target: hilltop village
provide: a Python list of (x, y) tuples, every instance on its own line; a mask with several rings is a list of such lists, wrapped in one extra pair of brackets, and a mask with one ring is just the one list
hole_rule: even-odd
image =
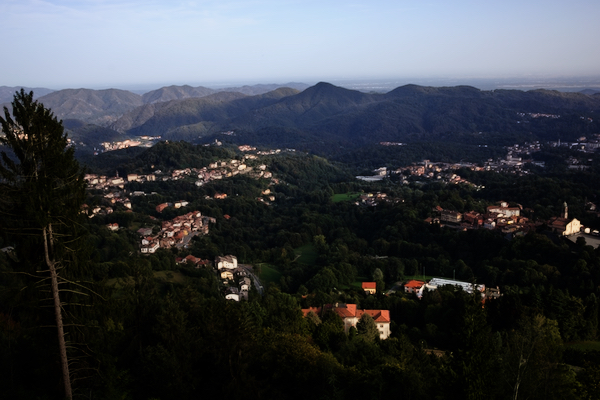
[[(277, 150), (270, 152), (257, 152), (257, 154), (245, 154), (241, 160), (234, 159), (212, 162), (207, 167), (195, 168), (175, 169), (169, 172), (157, 170), (149, 174), (128, 174), (124, 177), (120, 177), (118, 171), (114, 177), (95, 174), (85, 174), (88, 190), (94, 190), (104, 198), (103, 204), (90, 209), (86, 206), (85, 212), (90, 218), (98, 214), (106, 215), (112, 213), (116, 207), (122, 206), (128, 210), (132, 209), (130, 197), (143, 196), (158, 194), (154, 192), (148, 193), (139, 190), (129, 191), (125, 190), (127, 184), (132, 182), (141, 183), (160, 181), (164, 182), (185, 180), (193, 181), (197, 188), (214, 181), (230, 178), (239, 175), (245, 175), (254, 179), (264, 179), (269, 180), (270, 184), (277, 184), (278, 180), (267, 170), (267, 166), (257, 161), (259, 155), (266, 155), (279, 154), (282, 150)], [(263, 192), (264, 197), (256, 199), (267, 204), (276, 200), (270, 193), (268, 189)], [(223, 199), (227, 197), (227, 193), (216, 193), (213, 199)], [(248, 146), (239, 146), (241, 151), (245, 152), (257, 149)], [(170, 204), (161, 204), (156, 206), (159, 213)], [(176, 208), (184, 207), (188, 204), (177, 202), (171, 205)]]

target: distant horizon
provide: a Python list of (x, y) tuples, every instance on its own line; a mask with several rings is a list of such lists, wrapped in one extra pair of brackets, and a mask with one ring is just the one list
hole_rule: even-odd
[(310, 87), (320, 82), (325, 82), (348, 89), (372, 92), (387, 92), (401, 86), (413, 84), (421, 86), (441, 87), (446, 86), (472, 86), (482, 90), (508, 89), (523, 90), (546, 89), (567, 92), (573, 92), (587, 89), (600, 90), (600, 75), (596, 76), (528, 76), (484, 77), (435, 77), (391, 78), (363, 78), (312, 79), (298, 79), (278, 80), (274, 79), (256, 80), (252, 79), (244, 80), (196, 81), (185, 83), (178, 81), (141, 84), (99, 85), (76, 85), (61, 87), (55, 87), (43, 85), (0, 85), (6, 87), (23, 87), (31, 89), (45, 89), (55, 91), (74, 89), (106, 90), (111, 89), (125, 90), (138, 94), (142, 94), (165, 87), (174, 86), (181, 86), (204, 87), (218, 90), (223, 88), (262, 85), (306, 84)]

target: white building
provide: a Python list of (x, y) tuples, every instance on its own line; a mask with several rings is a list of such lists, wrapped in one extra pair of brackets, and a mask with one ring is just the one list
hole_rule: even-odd
[(231, 255), (226, 255), (228, 256), (220, 256), (216, 257), (215, 264), (218, 270), (223, 269), (236, 269), (237, 267), (237, 259), (235, 256)]
[(424, 290), (426, 289), (430, 291), (436, 290), (440, 287), (445, 286), (453, 286), (457, 288), (460, 287), (465, 293), (471, 294), (476, 291), (484, 295), (485, 289), (485, 285), (481, 284), (479, 285), (466, 282), (448, 279), (440, 278), (432, 278), (429, 282), (422, 286), (417, 293), (418, 298), (422, 297)]

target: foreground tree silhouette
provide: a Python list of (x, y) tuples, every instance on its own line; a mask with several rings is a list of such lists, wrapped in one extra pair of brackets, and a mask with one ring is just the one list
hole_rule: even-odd
[(27, 93), (22, 89), (14, 95), (12, 117), (4, 106), (4, 118), (0, 117), (0, 123), (5, 136), (0, 139), (0, 143), (8, 147), (1, 155), (0, 170), (0, 193), (2, 202), (3, 222), (2, 227), (14, 241), (19, 267), (18, 272), (34, 279), (35, 285), (50, 283), (57, 334), (65, 398), (72, 399), (71, 382), (63, 322), (63, 307), (59, 285), (65, 283), (63, 270), (75, 257), (74, 245), (77, 241), (76, 220), (85, 196), (85, 184), (82, 171), (74, 156), (73, 148), (69, 147), (62, 123), (44, 106), (33, 99), (33, 92)]

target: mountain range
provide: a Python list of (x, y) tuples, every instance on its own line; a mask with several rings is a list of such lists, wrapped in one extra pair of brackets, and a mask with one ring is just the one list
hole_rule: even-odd
[(532, 140), (574, 140), (579, 137), (600, 133), (600, 93), (593, 94), (544, 90), (498, 90), (484, 91), (470, 86), (440, 87), (405, 85), (386, 93), (365, 93), (322, 82), (310, 87), (295, 83), (286, 88), (279, 85), (259, 85), (223, 90), (186, 86), (169, 86), (141, 95), (117, 89), (100, 90), (70, 89), (53, 92), (40, 97), (40, 101), (62, 119), (76, 141), (89, 145), (143, 135), (160, 136), (164, 139), (197, 142), (213, 140), (223, 132), (234, 132), (228, 139), (243, 144), (295, 147), (313, 151), (325, 151), (335, 148), (354, 148), (382, 142), (429, 141), (452, 141), (484, 144), (493, 141), (498, 144), (517, 138)]
[[(53, 110), (54, 114), (61, 119), (78, 119), (91, 123), (106, 126), (113, 122), (124, 113), (142, 105), (192, 98), (199, 98), (221, 92), (233, 92), (248, 95), (260, 95), (281, 87), (288, 87), (303, 90), (309, 86), (302, 83), (289, 83), (285, 84), (259, 84), (250, 86), (232, 87), (213, 89), (201, 86), (193, 87), (188, 85), (178, 86), (173, 85), (149, 91), (141, 95), (126, 90), (112, 89), (95, 90), (91, 89), (71, 89), (55, 90), (44, 88), (24, 88), (26, 92), (34, 91), (34, 98), (38, 99), (47, 107)], [(9, 106), (15, 92), (21, 89), (21, 87), (14, 87), (0, 86), (0, 106)]]
[[(547, 139), (562, 135), (565, 140), (578, 136), (600, 131), (596, 117), (600, 111), (600, 95), (537, 90), (526, 92), (515, 90), (484, 91), (466, 86), (434, 88), (411, 85), (402, 86), (387, 93), (366, 93), (346, 89), (323, 82), (302, 91), (281, 89), (258, 96), (220, 93), (197, 99), (174, 100), (169, 102), (142, 106), (126, 114), (109, 127), (124, 134), (137, 135), (159, 135), (166, 139), (192, 141), (224, 131), (234, 131), (240, 141), (245, 140), (254, 145), (262, 144), (295, 146), (316, 143), (311, 149), (326, 143), (350, 147), (386, 141), (430, 140), (459, 135), (498, 134), (520, 132)], [(559, 119), (538, 115), (561, 115)]]

